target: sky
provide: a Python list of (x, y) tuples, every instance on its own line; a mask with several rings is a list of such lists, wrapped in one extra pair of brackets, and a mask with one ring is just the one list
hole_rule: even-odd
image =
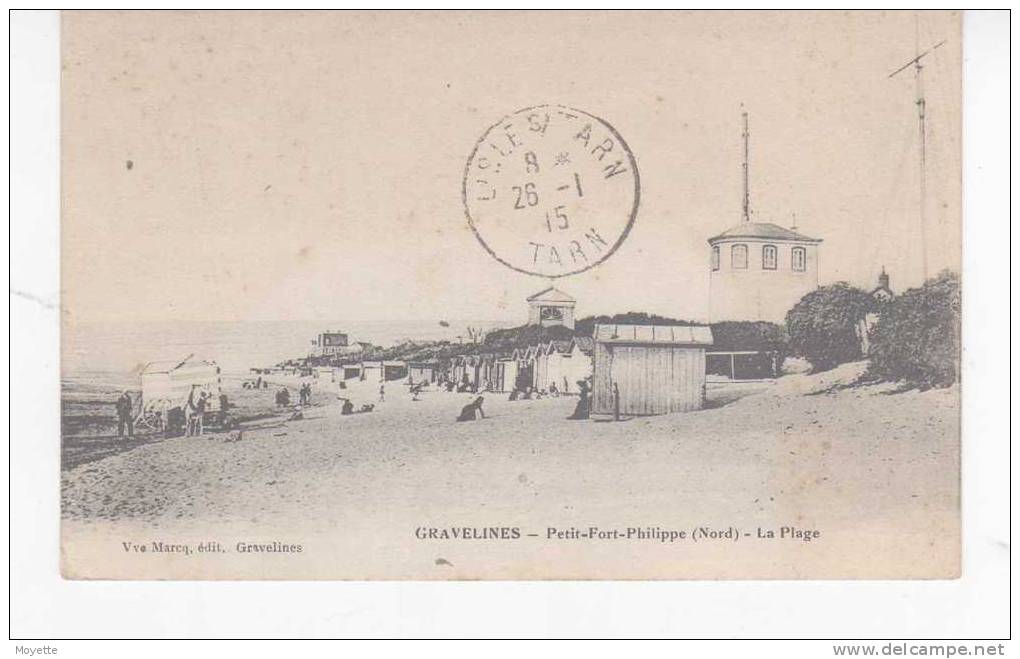
[[(640, 171), (641, 203), (630, 236), (610, 259), (592, 270), (553, 282), (578, 299), (578, 316), (635, 310), (693, 319), (708, 317), (708, 239), (741, 221), (741, 111), (750, 113), (750, 195), (753, 220), (789, 226), (821, 239), (820, 283), (843, 280), (871, 288), (884, 265), (896, 291), (921, 282), (917, 113), (912, 70), (887, 78), (915, 52), (915, 12), (732, 13), (498, 12), (467, 13), (73, 12), (64, 15), (62, 65), (62, 295), (67, 323), (187, 320), (360, 320), (483, 319), (525, 322), (528, 297), (552, 282), (509, 270), (489, 256), (468, 227), (461, 198), (461, 177), (476, 140), (500, 117), (537, 104), (564, 104), (603, 117), (626, 139)], [(927, 246), (930, 274), (960, 262), (960, 19), (956, 13), (922, 13), (916, 23), (920, 46), (948, 40), (924, 63), (927, 114)]]

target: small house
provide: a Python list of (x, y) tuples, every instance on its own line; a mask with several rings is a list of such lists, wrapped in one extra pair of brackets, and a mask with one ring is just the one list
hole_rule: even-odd
[(705, 350), (714, 343), (711, 328), (707, 326), (676, 326), (599, 324), (594, 329), (594, 369), (592, 407), (592, 415), (653, 415), (696, 410), (703, 408), (705, 395)]
[(317, 353), (324, 356), (338, 354), (343, 354), (347, 352), (349, 347), (349, 341), (347, 333), (335, 332), (328, 330), (319, 334), (312, 341)]

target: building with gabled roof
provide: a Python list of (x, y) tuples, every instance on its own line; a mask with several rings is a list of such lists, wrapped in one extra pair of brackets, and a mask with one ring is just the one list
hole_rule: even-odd
[(568, 294), (552, 286), (551, 286), (527, 298), (529, 306), (529, 317), (528, 324), (533, 325), (547, 326), (562, 325), (570, 329), (574, 329), (576, 300)]

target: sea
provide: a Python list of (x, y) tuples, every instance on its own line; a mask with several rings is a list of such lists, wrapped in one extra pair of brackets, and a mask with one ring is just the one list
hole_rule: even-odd
[(77, 382), (118, 387), (138, 386), (138, 375), (148, 362), (181, 359), (191, 356), (216, 362), (224, 374), (245, 375), (252, 367), (267, 367), (289, 359), (304, 357), (312, 352), (314, 338), (323, 331), (346, 332), (351, 342), (362, 341), (385, 347), (405, 341), (467, 340), (469, 327), (484, 331), (514, 325), (503, 321), (334, 321), (160, 322), (128, 323), (92, 323), (65, 327), (62, 339), (62, 379), (66, 385)]

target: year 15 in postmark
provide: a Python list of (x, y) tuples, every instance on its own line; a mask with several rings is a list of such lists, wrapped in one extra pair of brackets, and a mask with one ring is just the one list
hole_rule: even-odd
[(634, 223), (639, 205), (640, 185), (636, 161), (625, 141), (609, 123), (589, 113), (560, 105), (541, 105), (516, 111), (490, 127), (478, 141), (467, 162), (463, 182), (462, 195), (468, 222), (483, 247), (498, 261), (519, 272), (551, 278), (579, 273), (603, 262), (622, 244)]

